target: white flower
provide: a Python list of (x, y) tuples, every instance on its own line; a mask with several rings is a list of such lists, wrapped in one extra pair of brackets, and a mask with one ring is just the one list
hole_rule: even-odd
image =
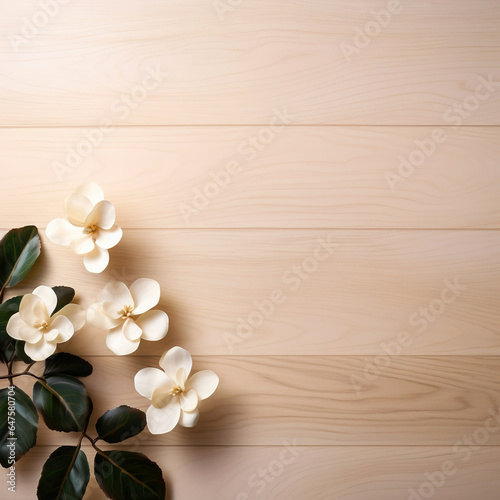
[(219, 378), (214, 372), (207, 370), (196, 373), (189, 378), (192, 366), (192, 358), (188, 351), (179, 347), (174, 347), (162, 355), (159, 364), (163, 370), (155, 368), (146, 368), (139, 371), (134, 378), (136, 391), (141, 395), (151, 400), (152, 404), (146, 412), (148, 429), (153, 434), (163, 434), (171, 431), (178, 423), (185, 427), (194, 427), (199, 420), (199, 402), (211, 396), (215, 391), (219, 382)]
[(89, 272), (100, 273), (106, 268), (109, 262), (109, 255), (108, 250), (118, 244), (122, 237), (122, 229), (115, 224), (115, 209), (112, 203), (105, 200), (102, 188), (97, 184), (90, 182), (81, 186), (66, 199), (64, 206), (67, 219), (54, 219), (47, 225), (46, 236), (54, 243), (65, 246), (70, 246), (76, 254), (83, 255), (84, 265)]
[(55, 314), (52, 314), (57, 304), (57, 296), (51, 288), (46, 286), (40, 286), (34, 290), (32, 294), (27, 294), (22, 298), (18, 312), (9, 319), (6, 329), (9, 336), (17, 340), (25, 341), (25, 351), (28, 356), (35, 361), (40, 361), (44, 360), (53, 354), (57, 348), (57, 344), (68, 341), (76, 331), (80, 330), (85, 325), (85, 309), (77, 304), (68, 304)]
[(109, 330), (106, 340), (107, 347), (117, 355), (127, 355), (137, 350), (142, 339), (150, 341), (158, 341), (165, 337), (168, 331), (169, 319), (165, 312), (158, 310), (151, 310), (160, 301), (160, 284), (154, 280), (146, 278), (137, 279), (129, 288), (123, 282), (115, 281), (108, 283), (101, 293), (101, 301), (90, 306), (87, 313), (87, 321), (97, 328)]

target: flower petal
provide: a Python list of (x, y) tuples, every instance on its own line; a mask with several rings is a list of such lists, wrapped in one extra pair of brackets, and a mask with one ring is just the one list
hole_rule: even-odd
[(160, 299), (161, 292), (159, 283), (153, 279), (145, 278), (140, 278), (133, 283), (130, 287), (130, 292), (134, 300), (134, 315), (142, 314), (157, 305)]
[(6, 326), (6, 330), (9, 336), (17, 340), (23, 340), (20, 334), (21, 328), (27, 326), (25, 322), (21, 318), (19, 313), (15, 313), (14, 315), (10, 317), (8, 321)]
[(37, 329), (31, 326), (26, 324), (21, 318), (19, 313), (15, 313), (9, 320), (6, 327), (6, 330), (9, 336), (17, 340), (27, 340), (31, 342), (38, 342), (42, 336), (42, 333)]
[(41, 299), (45, 305), (49, 317), (51, 316), (57, 304), (57, 296), (53, 289), (47, 286), (38, 286), (32, 293), (37, 296), (41, 298)]
[(116, 218), (114, 205), (110, 202), (106, 200), (98, 202), (92, 210), (88, 215), (85, 220), (85, 227), (90, 227), (94, 225), (99, 227), (103, 229), (110, 229), (115, 223), (115, 218)]
[(185, 392), (180, 395), (180, 402), (182, 411), (191, 412), (197, 409), (199, 403), (199, 399), (197, 393), (193, 389), (189, 391)]
[(154, 390), (159, 387), (165, 385), (172, 385), (172, 381), (168, 377), (164, 371), (157, 368), (143, 368), (134, 376), (134, 383), (136, 391), (142, 396), (151, 399)]
[(86, 319), (86, 313), (85, 309), (81, 306), (76, 304), (68, 304), (65, 306), (52, 317), (54, 318), (62, 316), (68, 319), (71, 323), (75, 332), (81, 329), (85, 325)]
[(46, 307), (43, 301), (38, 295), (26, 294), (22, 299), (20, 304), (19, 311), (22, 320), (30, 326), (40, 325), (43, 321), (48, 321), (49, 315)]
[(91, 202), (94, 205), (103, 200), (104, 200), (104, 194), (102, 188), (97, 184), (93, 182), (88, 182), (81, 185), (77, 188), (75, 192), (83, 195), (87, 197)]
[(153, 434), (162, 434), (167, 433), (174, 429), (179, 421), (181, 412), (180, 404), (177, 398), (174, 398), (168, 405), (162, 408), (155, 408), (154, 406), (150, 406), (146, 413), (147, 423), (149, 431)]
[(65, 211), (69, 221), (74, 225), (81, 227), (85, 227), (85, 222), (89, 214), (92, 212), (93, 206), (92, 202), (87, 197), (80, 193), (71, 193), (66, 200), (64, 205)]
[(136, 323), (132, 318), (128, 318), (125, 322), (122, 328), (123, 329), (123, 333), (126, 338), (131, 341), (136, 341), (140, 339), (142, 335), (142, 330)]
[(69, 246), (73, 240), (81, 234), (81, 230), (73, 225), (65, 219), (59, 218), (53, 220), (49, 222), (45, 231), (47, 238), (54, 243), (60, 245), (65, 246)]
[(168, 385), (161, 386), (156, 388), (153, 392), (151, 399), (152, 403), (155, 408), (162, 408), (168, 405), (171, 401), (173, 397), (171, 390), (174, 386), (170, 380)]
[(63, 316), (56, 316), (50, 325), (49, 329), (45, 335), (45, 340), (51, 342), (60, 343), (68, 341), (73, 335), (75, 330), (71, 321), (67, 317)]
[(217, 388), (219, 383), (219, 377), (213, 372), (209, 370), (205, 370), (196, 373), (189, 378), (186, 383), (186, 391), (195, 390), (200, 400), (204, 400), (213, 394)]
[(177, 371), (175, 379), (178, 386), (180, 386), (183, 390), (185, 389), (185, 385), (187, 378), (186, 372), (185, 368), (179, 368), (179, 370)]
[(134, 301), (128, 287), (122, 282), (114, 280), (108, 283), (104, 288), (101, 294), (101, 299), (103, 303), (103, 312), (111, 318), (117, 319), (122, 316), (119, 312), (125, 307), (134, 307)]
[(169, 319), (166, 313), (159, 310), (154, 310), (144, 313), (135, 320), (137, 324), (142, 330), (142, 339), (150, 341), (158, 341), (165, 337), (168, 331), (169, 325)]
[(118, 244), (122, 237), (123, 233), (122, 229), (119, 226), (115, 225), (108, 229), (104, 229), (98, 228), (96, 235), (96, 244), (104, 249), (108, 249), (112, 248)]
[(95, 245), (94, 241), (91, 234), (81, 234), (72, 241), (70, 245), (72, 250), (78, 255), (82, 255), (86, 254), (90, 252), (94, 249)]
[(55, 342), (50, 342), (44, 339), (43, 335), (42, 338), (36, 343), (26, 343), (24, 348), (27, 355), (34, 361), (42, 361), (49, 357), (56, 351), (57, 345)]
[(94, 273), (101, 273), (107, 266), (109, 262), (109, 255), (108, 251), (97, 246), (96, 246), (92, 252), (85, 254), (83, 258), (85, 267), (89, 272)]
[(196, 410), (192, 412), (181, 411), (181, 415), (179, 420), (179, 424), (184, 427), (191, 428), (195, 426), (198, 423), (200, 414), (199, 411), (200, 410)]
[(192, 358), (188, 351), (180, 347), (174, 347), (161, 356), (159, 363), (172, 381), (177, 381), (177, 374), (180, 369), (183, 368), (187, 377), (192, 369)]
[(134, 352), (138, 349), (140, 343), (140, 339), (133, 341), (128, 340), (125, 336), (122, 330), (122, 327), (118, 327), (111, 330), (107, 335), (106, 340), (106, 344), (110, 350), (116, 354), (121, 356), (130, 354)]
[(123, 319), (113, 319), (104, 314), (103, 309), (103, 304), (100, 302), (92, 304), (89, 308), (88, 307), (86, 321), (96, 328), (98, 328), (106, 330), (110, 330), (118, 326), (123, 323)]

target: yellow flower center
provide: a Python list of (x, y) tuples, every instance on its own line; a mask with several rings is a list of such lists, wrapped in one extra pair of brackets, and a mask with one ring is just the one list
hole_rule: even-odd
[(94, 223), (93, 225), (86, 227), (83, 230), (83, 234), (93, 234), (97, 231), (97, 227)]
[(134, 307), (130, 305), (126, 305), (128, 306), (124, 306), (124, 308), (119, 311), (118, 310), (118, 314), (122, 317), (121, 318), (125, 320), (131, 317)]
[(175, 386), (169, 391), (172, 396), (178, 396), (178, 395), (183, 393), (184, 391), (184, 389), (183, 388), (179, 386)]
[(49, 325), (47, 321), (42, 321), (42, 322), (36, 325), (34, 325), (39, 331), (43, 331), (47, 329)]

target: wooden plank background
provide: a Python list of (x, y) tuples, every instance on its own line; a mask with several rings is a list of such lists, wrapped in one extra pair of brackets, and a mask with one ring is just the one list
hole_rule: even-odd
[[(7, 296), (28, 292), (40, 284), (73, 286), (82, 305), (89, 306), (110, 278), (130, 283), (140, 277), (154, 277), (162, 285), (161, 307), (171, 316), (171, 331), (160, 344), (143, 342), (138, 352), (123, 359), (109, 354), (103, 332), (87, 327), (61, 348), (88, 358), (96, 367), (87, 384), (95, 402), (95, 415), (120, 403), (148, 407), (133, 387), (133, 376), (141, 367), (157, 365), (158, 353), (178, 344), (193, 352), (196, 369), (214, 369), (221, 377), (220, 389), (203, 405), (200, 425), (158, 437), (145, 433), (126, 444), (154, 458), (164, 468), (171, 500), (286, 500), (411, 500), (412, 493), (437, 500), (498, 500), (500, 433), (491, 423), (500, 412), (500, 176), (499, 159), (500, 73), (500, 4), (495, 0), (404, 1), (386, 26), (373, 26), (374, 14), (395, 3), (384, 0), (254, 0), (250, 1), (172, 0), (59, 2), (20, 0), (14, 4), (0, 0), (0, 167), (2, 171), (0, 234), (15, 226), (35, 224), (41, 229), (61, 214), (63, 198), (88, 179), (100, 183), (115, 206), (125, 237), (111, 253), (110, 267), (98, 277), (85, 272), (80, 258), (42, 238), (43, 254), (29, 278)], [(33, 500), (43, 462), (56, 445), (73, 443), (74, 436), (50, 432), (41, 424), (38, 447), (18, 463), (18, 500)], [(285, 300), (243, 336), (239, 328), (278, 289)], [(342, 52), (369, 23), (377, 33), (348, 60)], [(321, 241), (332, 249), (323, 262), (310, 262)], [(92, 481), (85, 500), (102, 500), (103, 495)], [(152, 89), (144, 91), (147, 74), (157, 75)], [(296, 266), (310, 271), (294, 280)], [(437, 486), (443, 468), (449, 467), (445, 482)], [(30, 392), (30, 378), (19, 383)], [(271, 130), (273, 119), (284, 126)], [(445, 305), (442, 293), (453, 294)], [(228, 5), (222, 15), (215, 6)]]

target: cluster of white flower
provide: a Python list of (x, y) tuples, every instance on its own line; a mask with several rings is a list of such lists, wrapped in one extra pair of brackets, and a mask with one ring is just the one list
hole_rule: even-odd
[[(12, 338), (24, 341), (26, 354), (35, 361), (43, 361), (54, 353), (58, 344), (68, 341), (86, 322), (107, 332), (106, 344), (113, 353), (121, 356), (131, 354), (137, 350), (142, 339), (150, 341), (159, 341), (168, 334), (169, 318), (165, 312), (153, 309), (160, 301), (160, 284), (153, 279), (140, 278), (129, 287), (119, 281), (111, 281), (101, 292), (101, 301), (91, 305), (87, 311), (77, 304), (68, 304), (54, 314), (58, 298), (52, 288), (42, 285), (22, 298), (18, 312), (11, 317), (7, 325), (7, 332)], [(152, 434), (168, 433), (178, 424), (187, 427), (194, 427), (199, 419), (199, 403), (213, 394), (219, 383), (218, 375), (206, 369), (191, 376), (192, 360), (190, 353), (180, 347), (174, 347), (162, 355), (159, 363), (162, 370), (155, 368), (144, 368), (137, 373), (134, 380), (137, 392), (152, 402), (146, 413), (148, 428)], [(46, 235), (54, 243), (71, 247), (78, 254), (83, 256), (85, 268), (92, 273), (100, 273), (107, 267), (109, 260), (108, 250), (118, 244), (122, 236), (122, 229), (115, 224), (115, 209), (112, 203), (104, 199), (103, 189), (95, 183), (85, 183), (66, 199), (65, 205), (66, 219), (56, 219), (47, 224)]]

